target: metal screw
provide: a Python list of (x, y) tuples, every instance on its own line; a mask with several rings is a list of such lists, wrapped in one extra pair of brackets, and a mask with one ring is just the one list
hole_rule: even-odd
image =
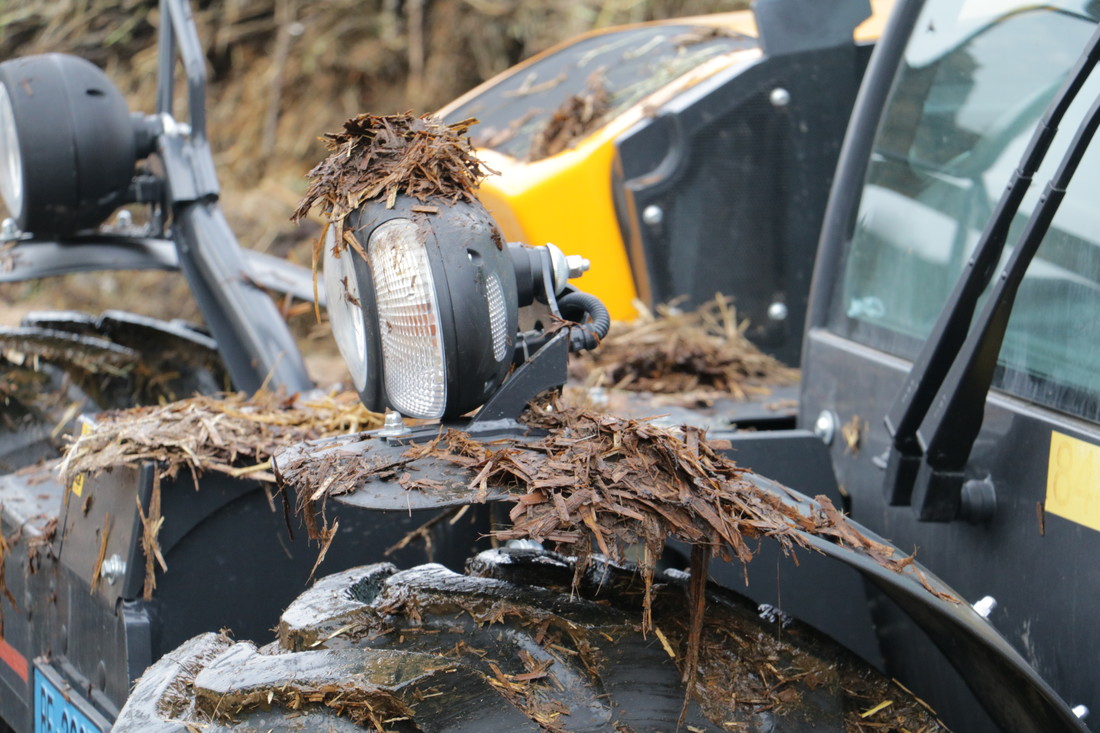
[(1088, 707), (1082, 704), (1080, 704), (1073, 707), (1072, 710), (1073, 714), (1079, 719), (1083, 720), (1089, 715), (1090, 711)]
[(788, 307), (782, 302), (777, 301), (769, 305), (767, 312), (768, 318), (774, 321), (782, 321), (786, 320), (789, 314)]
[(5, 218), (0, 225), (0, 241), (14, 241), (20, 238), (21, 233), (13, 218)]
[(176, 137), (185, 138), (191, 136), (191, 128), (189, 124), (175, 120), (170, 114), (162, 112), (160, 116), (164, 135), (168, 137)]
[(814, 434), (828, 446), (832, 444), (837, 431), (838, 417), (830, 410), (823, 410), (816, 419), (813, 429)]
[(770, 92), (769, 99), (770, 103), (776, 108), (785, 107), (791, 102), (791, 96), (788, 90), (781, 87), (777, 87)]
[(661, 207), (652, 204), (645, 207), (642, 213), (642, 221), (648, 225), (653, 226), (660, 225), (663, 221), (663, 211)]
[(987, 619), (999, 603), (991, 596), (985, 596), (973, 604), (973, 609), (982, 617)]
[(404, 425), (402, 414), (392, 410), (387, 410), (385, 414), (383, 427), (376, 432), (377, 436), (388, 437), (402, 435), (409, 432), (409, 428)]
[(124, 576), (127, 566), (125, 561), (117, 553), (112, 555), (104, 561), (101, 567), (101, 576), (106, 580), (109, 585), (113, 585)]

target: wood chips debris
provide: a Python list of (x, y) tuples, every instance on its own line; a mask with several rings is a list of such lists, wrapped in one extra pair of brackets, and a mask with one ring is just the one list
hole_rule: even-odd
[(424, 202), (435, 199), (452, 203), (462, 200), (475, 201), (474, 193), (483, 178), (492, 172), (476, 157), (467, 135), (470, 126), (477, 122), (473, 118), (448, 125), (429, 115), (416, 116), (405, 114), (379, 116), (361, 114), (345, 122), (342, 131), (327, 133), (321, 138), (330, 154), (307, 174), (312, 183), (291, 218), (300, 221), (316, 206), (328, 224), (337, 226), (337, 243), (343, 242), (342, 223), (345, 217), (368, 201), (383, 198), (391, 209), (400, 193)]
[(743, 400), (754, 395), (768, 394), (771, 387), (797, 383), (798, 372), (761, 351), (743, 335), (749, 323), (740, 321), (730, 299), (719, 294), (693, 311), (681, 311), (673, 304), (657, 306), (656, 315), (643, 308), (638, 319), (629, 324), (615, 322), (598, 349), (572, 356), (570, 364), (571, 377), (587, 384), (668, 396), (685, 405), (708, 405), (721, 398)]
[(269, 461), (274, 452), (293, 443), (381, 427), (381, 416), (365, 409), (355, 393), (287, 397), (263, 390), (250, 398), (242, 394), (198, 396), (158, 406), (133, 408), (99, 414), (90, 429), (73, 440), (59, 469), (66, 484), (82, 473), (93, 475), (115, 467), (157, 461), (160, 477), (175, 478), (182, 467), (188, 469), (198, 485), (198, 476), (209, 471), (273, 482)]
[(551, 116), (543, 128), (533, 139), (528, 156), (528, 161), (538, 161), (564, 151), (570, 147), (577, 141), (597, 128), (604, 120), (611, 107), (611, 96), (606, 87), (601, 69), (589, 76), (584, 89), (579, 92), (569, 96)]
[[(691, 616), (684, 681), (689, 691), (694, 687), (703, 622), (706, 567), (712, 557), (749, 563), (761, 538), (772, 537), (786, 554), (807, 543), (803, 532), (857, 549), (887, 569), (901, 573), (914, 559), (861, 534), (824, 495), (816, 497), (819, 507), (808, 513), (754, 482), (750, 473), (719, 452), (720, 446), (708, 442), (702, 429), (684, 425), (682, 435), (648, 422), (558, 406), (547, 411), (529, 410), (523, 418), (531, 429), (546, 433), (532, 442), (500, 441), (487, 445), (455, 430), (443, 430), (435, 440), (410, 447), (396, 460), (382, 462), (366, 453), (330, 452), (325, 466), (306, 470), (297, 465), (278, 466), (281, 481), (290, 475), (299, 497), (299, 510), (314, 520), (323, 514), (327, 494), (344, 492), (370, 478), (394, 480), (408, 490), (439, 491), (439, 480), (408, 471), (407, 464), (427, 456), (465, 468), (471, 501), (483, 500), (488, 487), (509, 489), (516, 502), (509, 515), (512, 525), (492, 531), (496, 540), (528, 539), (552, 543), (562, 552), (576, 557), (574, 583), (578, 583), (595, 556), (601, 555), (616, 563), (636, 562), (643, 579), (642, 629), (653, 630), (651, 591), (657, 564), (667, 541), (674, 538), (692, 545), (690, 596)], [(942, 597), (920, 576), (927, 590)]]

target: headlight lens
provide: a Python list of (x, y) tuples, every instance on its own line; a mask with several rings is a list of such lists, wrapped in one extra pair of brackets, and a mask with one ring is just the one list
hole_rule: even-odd
[(361, 305), (362, 300), (353, 262), (358, 255), (347, 248), (337, 258), (332, 251), (335, 240), (334, 227), (330, 227), (324, 243), (323, 267), (328, 313), (336, 342), (348, 368), (356, 391), (362, 391), (367, 384), (368, 370), (366, 359), (367, 349), (364, 315)]
[(465, 202), (443, 206), (426, 213), (418, 200), (399, 196), (391, 209), (379, 201), (368, 203), (345, 220), (345, 226), (363, 242), (366, 257), (346, 249), (338, 259), (332, 255), (333, 237), (325, 243), (325, 279), (333, 328), (364, 404), (373, 411), (392, 408), (407, 416), (424, 419), (454, 418), (478, 407), (492, 396), (509, 373), (517, 328), (518, 309), (514, 266), (493, 220), (480, 204)]
[(385, 366), (386, 393), (394, 408), (408, 416), (433, 419), (443, 416), (447, 398), (447, 381), (444, 369), (445, 357), (436, 288), (425, 244), (418, 234), (418, 228), (410, 219), (393, 219), (382, 224), (372, 233), (367, 250), (375, 287), (378, 323)]
[(23, 179), (22, 162), (11, 99), (5, 86), (0, 83), (0, 193), (9, 212), (14, 217), (19, 217), (23, 206)]

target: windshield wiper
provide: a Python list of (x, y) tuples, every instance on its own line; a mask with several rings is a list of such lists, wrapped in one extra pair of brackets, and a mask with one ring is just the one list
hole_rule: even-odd
[(1051, 225), (1073, 175), (1100, 125), (1100, 100), (1098, 96), (1081, 124), (1054, 177), (1047, 183), (1019, 241), (1016, 245), (999, 277), (992, 287), (987, 301), (934, 399), (931, 408), (917, 432), (917, 438), (924, 452), (914, 489), (913, 501), (923, 521), (950, 521), (959, 514), (965, 466), (982, 424), (985, 404), (1018, 289), (1032, 260)]
[[(886, 460), (885, 488), (888, 502), (893, 505), (909, 504), (923, 464), (930, 463), (937, 476), (957, 465), (959, 476), (981, 424), (984, 404), (1003, 334), (979, 336), (980, 327), (967, 339), (974, 312), (1003, 252), (1010, 227), (1035, 173), (1046, 156), (1064, 115), (1100, 59), (1100, 25), (1045, 112), (965, 268), (884, 421), (891, 441)], [(994, 315), (988, 311), (1003, 297), (1007, 298), (1006, 322), (1018, 284), (1008, 287), (1005, 278), (1014, 262), (1019, 264), (1021, 277), (1034, 252), (1021, 261), (1023, 245), (1021, 241), (978, 322), (989, 328)], [(949, 437), (938, 438), (946, 418), (937, 418), (934, 426), (928, 419), (934, 401), (938, 415), (948, 411), (952, 419), (961, 419), (956, 412), (977, 412), (976, 425), (968, 425), (952, 434), (951, 440), (970, 438), (964, 448), (944, 446)], [(925, 503), (940, 503), (938, 490), (920, 497), (922, 518), (941, 517), (940, 522), (953, 519), (958, 508), (958, 497), (948, 500), (944, 508), (926, 510)], [(977, 359), (976, 349), (994, 350), (988, 376), (984, 375), (985, 363), (961, 366)], [(1046, 197), (1031, 218), (1025, 237), (1041, 224), (1039, 216), (1051, 197)], [(1039, 242), (1049, 225), (1049, 219), (1036, 234)], [(948, 401), (965, 404), (967, 409), (940, 404)], [(1075, 147), (1089, 121), (1085, 121), (1074, 142)], [(929, 462), (925, 455), (929, 450), (937, 455)], [(961, 465), (954, 454), (965, 451)], [(1066, 159), (1058, 173), (1066, 171)], [(1089, 143), (1085, 141), (1077, 160)], [(961, 487), (953, 478), (950, 485)]]

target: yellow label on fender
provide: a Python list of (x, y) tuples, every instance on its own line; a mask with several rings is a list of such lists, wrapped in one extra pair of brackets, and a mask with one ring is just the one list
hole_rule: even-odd
[[(69, 490), (76, 496), (81, 497), (83, 491), (85, 479), (85, 474), (81, 473), (75, 477), (69, 487)], [(85, 435), (91, 433), (91, 425), (87, 422), (83, 422), (81, 430), (81, 435)]]
[(1049, 458), (1045, 511), (1096, 530), (1100, 532), (1100, 447), (1052, 430)]
[(81, 497), (83, 491), (85, 476), (83, 472), (74, 478), (69, 488), (74, 495)]

